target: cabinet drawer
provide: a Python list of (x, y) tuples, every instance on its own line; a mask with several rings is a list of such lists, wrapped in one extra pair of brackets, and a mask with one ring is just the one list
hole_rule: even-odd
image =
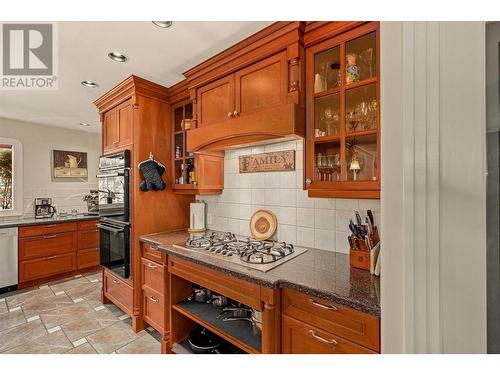
[(77, 255), (77, 269), (82, 269), (97, 266), (100, 264), (100, 259), (99, 248), (94, 248), (96, 249), (92, 249), (78, 250)]
[(282, 322), (282, 353), (285, 354), (377, 354), (375, 352), (363, 347), (343, 338), (294, 319), (283, 315)]
[(168, 268), (169, 272), (180, 277), (191, 281), (204, 287), (247, 305), (260, 311), (261, 307), (260, 294), (260, 286), (232, 277), (226, 275), (220, 272), (209, 269), (205, 267), (196, 265), (188, 261), (184, 261), (174, 257), (169, 257)]
[(47, 256), (65, 253), (76, 250), (77, 242), (77, 236), (76, 232), (69, 232), (71, 233), (51, 234), (35, 237), (19, 238), (19, 258), (22, 260)]
[(163, 253), (157, 250), (158, 249), (154, 246), (146, 243), (142, 243), (142, 253), (143, 257), (144, 257), (155, 262), (165, 264), (166, 255)]
[(380, 351), (380, 321), (378, 317), (367, 314), (327, 301), (306, 295), (290, 289), (284, 289), (282, 293), (282, 312), (286, 315), (297, 319), (334, 334), (378, 352)]
[(99, 230), (97, 229), (91, 229), (93, 230), (78, 231), (78, 249), (86, 249), (99, 247)]
[(145, 258), (141, 258), (142, 272), (141, 271), (142, 282), (142, 286), (145, 286), (155, 291), (160, 294), (165, 294), (165, 278), (164, 267), (163, 265), (149, 260)]
[(85, 221), (82, 221), (78, 222), (78, 230), (81, 231), (92, 230), (97, 228), (96, 226), (98, 221), (96, 220), (89, 220)]
[(109, 272), (105, 270), (103, 280), (103, 287), (105, 295), (108, 298), (120, 308), (124, 311), (131, 315), (133, 306), (133, 291), (132, 287), (123, 280)]
[(62, 254), (22, 261), (19, 264), (19, 281), (20, 283), (59, 274), (76, 270), (76, 264), (75, 253)]
[(149, 289), (148, 287), (143, 290), (143, 316), (145, 321), (156, 329), (160, 332), (164, 332), (165, 327), (167, 308), (165, 305), (164, 296)]
[(68, 223), (48, 224), (44, 225), (40, 225), (21, 227), (19, 229), (19, 237), (39, 236), (41, 235), (70, 232), (77, 230), (77, 222), (70, 222)]

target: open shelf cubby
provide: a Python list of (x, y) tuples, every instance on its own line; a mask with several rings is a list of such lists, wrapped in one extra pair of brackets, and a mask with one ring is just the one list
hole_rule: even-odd
[(262, 349), (262, 335), (254, 333), (251, 322), (245, 321), (223, 321), (222, 317), (218, 317), (222, 309), (211, 304), (197, 302), (187, 300), (178, 303), (172, 306), (173, 309), (216, 334), (222, 337), (228, 341), (246, 352), (255, 353), (260, 353)]

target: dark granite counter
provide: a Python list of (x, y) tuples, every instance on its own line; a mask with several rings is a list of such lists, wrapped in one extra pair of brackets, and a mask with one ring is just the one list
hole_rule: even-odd
[(380, 316), (380, 283), (379, 278), (372, 275), (367, 271), (355, 269), (349, 266), (349, 258), (347, 254), (308, 248), (307, 252), (267, 272), (263, 272), (228, 262), (213, 256), (207, 255), (199, 251), (182, 249), (172, 246), (176, 244), (184, 244), (189, 235), (186, 230), (140, 236), (141, 241), (157, 246), (159, 250), (171, 255), (217, 270), (231, 276), (235, 277), (270, 288), (290, 288), (320, 298), (344, 305), (369, 314)]
[(30, 226), (44, 224), (51, 224), (65, 222), (80, 221), (91, 220), (95, 220), (100, 217), (96, 215), (83, 215), (81, 214), (76, 216), (57, 217), (41, 219), (36, 219), (33, 217), (21, 217), (6, 221), (0, 222), (0, 228), (5, 228), (26, 226)]

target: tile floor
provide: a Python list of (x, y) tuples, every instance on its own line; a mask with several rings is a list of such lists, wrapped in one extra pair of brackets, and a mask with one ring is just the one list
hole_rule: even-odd
[(0, 353), (47, 354), (65, 353), (70, 354), (95, 354), (99, 353), (138, 354), (160, 354), (160, 337), (156, 331), (148, 329), (136, 334), (131, 328), (131, 318), (113, 304), (100, 304), (101, 273), (89, 273), (54, 282), (37, 287), (0, 295)]

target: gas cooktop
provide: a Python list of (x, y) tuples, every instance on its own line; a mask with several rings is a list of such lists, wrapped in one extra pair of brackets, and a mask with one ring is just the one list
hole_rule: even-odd
[(284, 242), (270, 241), (260, 241), (249, 238), (239, 237), (229, 232), (208, 232), (201, 236), (191, 235), (185, 244), (179, 244), (173, 245), (179, 248), (198, 251), (227, 261), (231, 263), (266, 272), (306, 252), (308, 249), (300, 248), (296, 248), (292, 245)]

